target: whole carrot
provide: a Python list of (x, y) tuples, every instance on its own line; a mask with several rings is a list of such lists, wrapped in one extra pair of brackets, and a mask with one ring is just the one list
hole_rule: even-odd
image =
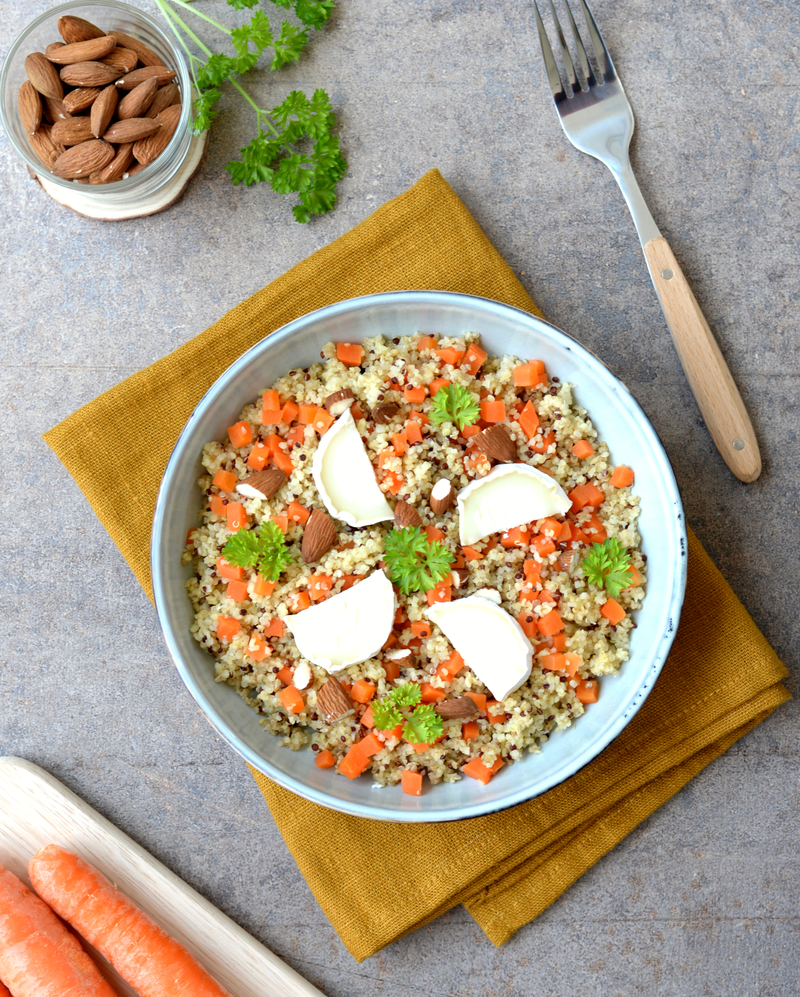
[[(78, 941), (45, 903), (36, 896), (15, 876), (0, 864), (0, 978), (11, 990), (15, 997), (115, 997), (114, 992)], [(10, 992), (0, 983), (0, 995), (4, 997)]]
[(200, 965), (188, 951), (127, 898), (102, 874), (77, 856), (52, 843), (39, 850), (30, 860), (28, 870), (35, 889), (53, 909), (102, 954), (128, 983), (139, 991), (141, 997), (230, 997)]

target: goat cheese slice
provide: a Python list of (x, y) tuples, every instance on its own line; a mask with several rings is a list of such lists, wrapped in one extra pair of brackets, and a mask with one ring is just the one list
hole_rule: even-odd
[(527, 681), (531, 673), (533, 648), (518, 622), (496, 602), (496, 593), (481, 590), (471, 596), (446, 603), (436, 603), (427, 609), (427, 615), (441, 630), (481, 681), (488, 687), (495, 699), (503, 700)]
[(377, 483), (373, 467), (349, 408), (330, 428), (322, 438), (313, 458), (312, 473), (316, 487), (329, 514), (355, 528), (393, 519), (393, 512)]
[(514, 463), (497, 466), (488, 475), (471, 483), (459, 492), (457, 498), (459, 521), (460, 543), (469, 545), (493, 533), (510, 529), (549, 516), (565, 514), (571, 507), (571, 501), (561, 487), (552, 477), (527, 464)]
[(332, 673), (375, 656), (379, 652), (392, 630), (395, 611), (395, 599), (392, 584), (382, 570), (375, 570), (370, 576), (347, 590), (296, 614), (285, 617), (283, 622), (292, 634), (300, 654), (308, 660)]

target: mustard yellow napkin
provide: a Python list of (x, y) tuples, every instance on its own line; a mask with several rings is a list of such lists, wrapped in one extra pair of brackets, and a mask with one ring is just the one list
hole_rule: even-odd
[[(687, 598), (674, 648), (653, 692), (626, 730), (597, 758), (570, 779), (537, 799), (497, 814), (460, 822), (430, 825), (395, 825), (349, 817), (306, 802), (254, 772), (278, 827), (318, 901), (354, 957), (361, 960), (458, 903), (463, 903), (490, 939), (499, 945), (541, 912), (576, 879), (705, 766), (790, 697), (780, 683), (786, 671), (695, 537), (690, 534)], [(47, 433), (45, 439), (72, 474), (150, 597), (149, 537), (158, 486), (175, 441), (197, 402), (220, 374), (249, 347), (290, 320), (326, 304), (365, 293), (403, 289), (437, 289), (484, 295), (539, 314), (535, 305), (438, 171), (431, 171), (403, 196), (384, 205), (355, 229), (303, 261), (179, 349), (100, 396)], [(378, 898), (371, 885), (381, 882)]]

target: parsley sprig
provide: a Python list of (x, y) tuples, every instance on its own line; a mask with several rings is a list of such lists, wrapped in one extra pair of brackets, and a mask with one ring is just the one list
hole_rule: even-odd
[(456, 384), (452, 384), (438, 390), (434, 396), (430, 419), (434, 425), (440, 425), (447, 422), (454, 423), (461, 430), (478, 421), (480, 414), (479, 405), (466, 388)]
[[(396, 687), (385, 697), (372, 703), (372, 715), (375, 727), (379, 730), (392, 730), (399, 724), (404, 724), (401, 735), (410, 743), (415, 744), (431, 743), (444, 732), (442, 718), (436, 713), (433, 705), (420, 703), (421, 693), (419, 685), (412, 683), (405, 683)], [(408, 708), (414, 706), (413, 712), (408, 713)]]
[(455, 559), (441, 542), (429, 540), (422, 528), (417, 526), (393, 530), (384, 540), (385, 559), (389, 578), (405, 595), (414, 592), (425, 592), (436, 587), (450, 572), (450, 565)]
[(613, 598), (617, 596), (631, 584), (630, 566), (632, 562), (627, 551), (616, 538), (612, 537), (601, 543), (595, 543), (583, 559), (582, 565), (585, 577), (590, 583), (606, 589)]
[(291, 554), (286, 545), (286, 538), (276, 523), (269, 521), (262, 523), (258, 530), (242, 529), (232, 535), (228, 540), (222, 552), (223, 557), (234, 566), (250, 568), (256, 567), (259, 573), (268, 581), (276, 581), (282, 572), (291, 561)]
[[(304, 28), (283, 20), (279, 32), (274, 32), (263, 10), (256, 10), (248, 22), (230, 30), (190, 4), (188, 0), (156, 0), (157, 5), (189, 57), (192, 74), (199, 95), (194, 104), (195, 112), (194, 129), (196, 133), (207, 130), (218, 113), (216, 105), (222, 95), (221, 86), (227, 82), (246, 100), (256, 114), (257, 134), (240, 152), (241, 159), (229, 161), (227, 169), (234, 184), (266, 182), (278, 193), (296, 193), (300, 202), (292, 208), (296, 221), (305, 223), (314, 215), (329, 212), (337, 201), (336, 186), (348, 167), (339, 150), (339, 140), (331, 133), (336, 120), (327, 93), (318, 88), (310, 99), (301, 91), (292, 91), (283, 102), (270, 110), (260, 108), (235, 78), (254, 68), (263, 53), (271, 52), (270, 69), (277, 70), (299, 58), (308, 41), (308, 28), (320, 29), (329, 18), (335, 5), (334, 0), (271, 0), (277, 7), (293, 10)], [(190, 11), (229, 37), (235, 56), (212, 51), (189, 27), (174, 8)], [(236, 11), (258, 7), (259, 0), (226, 0)], [(184, 35), (204, 54), (204, 60), (188, 48)]]

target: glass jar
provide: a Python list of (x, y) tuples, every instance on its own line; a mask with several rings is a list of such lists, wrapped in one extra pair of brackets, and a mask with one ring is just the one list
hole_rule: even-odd
[[(174, 186), (193, 144), (191, 103), (192, 97), (191, 77), (182, 53), (173, 42), (148, 15), (126, 3), (115, 0), (84, 0), (62, 4), (53, 8), (30, 23), (10, 48), (0, 75), (0, 118), (5, 131), (15, 149), (53, 197), (79, 211), (74, 202), (78, 200), (88, 213), (98, 217), (131, 217), (139, 213), (148, 213), (148, 205), (158, 202), (160, 192), (163, 199), (168, 185)], [(62, 40), (57, 28), (58, 19), (67, 14), (88, 20), (104, 31), (118, 30), (138, 39), (158, 55), (165, 64), (176, 71), (182, 99), (182, 111), (176, 131), (163, 153), (137, 174), (108, 184), (90, 185), (60, 178), (47, 169), (32, 148), (18, 114), (18, 90), (27, 77), (24, 63), (30, 52), (44, 52), (48, 44)]]

